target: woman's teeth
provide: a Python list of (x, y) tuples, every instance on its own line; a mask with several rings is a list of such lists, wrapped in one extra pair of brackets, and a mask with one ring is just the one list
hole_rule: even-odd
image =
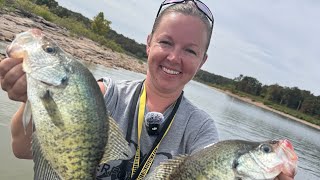
[(168, 69), (164, 67), (162, 67), (162, 70), (167, 73), (172, 75), (176, 75), (180, 73), (180, 72)]

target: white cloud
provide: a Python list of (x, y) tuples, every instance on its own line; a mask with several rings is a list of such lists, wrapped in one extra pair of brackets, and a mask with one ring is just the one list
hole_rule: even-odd
[[(320, 80), (320, 63), (319, 59), (320, 55), (318, 48), (320, 47), (320, 24), (317, 22), (320, 17), (320, 1), (308, 0), (284, 0), (280, 1), (276, 0), (260, 1), (244, 0), (240, 1), (236, 0), (221, 1), (215, 0), (203, 0), (211, 9), (215, 17), (215, 31), (209, 51), (209, 59), (204, 66), (204, 69), (216, 74), (232, 78), (242, 74), (254, 77), (264, 84), (272, 84), (277, 83), (281, 85), (290, 87), (297, 86), (301, 89), (310, 90), (317, 95), (320, 95), (320, 89), (317, 84)], [(157, 11), (161, 1), (151, 0), (98, 0), (93, 3), (86, 0), (58, 0), (59, 3), (71, 9), (76, 10), (91, 18), (99, 12), (103, 11), (107, 19), (112, 21), (112, 28), (126, 36), (134, 39), (140, 43), (144, 43), (147, 36), (150, 31)]]

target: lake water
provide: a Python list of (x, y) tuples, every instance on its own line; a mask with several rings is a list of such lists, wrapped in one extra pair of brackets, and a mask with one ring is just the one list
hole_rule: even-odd
[[(221, 140), (230, 139), (240, 139), (256, 141), (260, 141), (272, 139), (286, 138), (290, 139), (299, 157), (298, 172), (295, 179), (302, 180), (315, 180), (320, 179), (320, 131), (294, 121), (271, 112), (262, 109), (250, 104), (245, 103), (222, 93), (202, 84), (193, 81), (185, 87), (185, 95), (195, 104), (210, 114), (215, 120)], [(20, 104), (9, 100), (4, 92), (0, 90), (0, 134), (1, 138), (0, 149), (0, 179), (12, 179), (19, 180), (32, 179), (33, 165), (32, 161), (28, 160), (20, 160), (15, 158), (12, 153), (10, 143), (10, 119)], [(129, 80), (138, 79), (143, 79), (144, 75), (124, 70), (107, 69), (103, 67), (92, 64), (87, 64), (97, 78), (107, 76), (118, 80), (125, 79)]]

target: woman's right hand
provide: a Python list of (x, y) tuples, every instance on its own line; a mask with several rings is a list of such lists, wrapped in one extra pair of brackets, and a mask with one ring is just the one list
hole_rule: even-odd
[(8, 58), (6, 58), (0, 61), (0, 78), (1, 88), (5, 91), (7, 92), (8, 96), (11, 100), (23, 102), (26, 102), (27, 98), (27, 88), (26, 77), (25, 73), (22, 68), (22, 59)]
[[(0, 81), (2, 89), (7, 92), (9, 98), (15, 101), (26, 102), (27, 98), (27, 88), (26, 77), (25, 73), (22, 69), (22, 59), (6, 58), (0, 61)], [(31, 145), (32, 133), (32, 123), (29, 123), (26, 129), (23, 125), (22, 120), (23, 113), (24, 111), (25, 103), (23, 103), (18, 110), (13, 116), (11, 122), (12, 149), (13, 153), (17, 158), (26, 159), (32, 159)]]

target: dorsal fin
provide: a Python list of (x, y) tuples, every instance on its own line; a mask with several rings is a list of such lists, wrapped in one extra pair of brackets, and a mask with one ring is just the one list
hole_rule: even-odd
[(186, 157), (187, 159), (188, 155), (179, 155), (174, 158), (162, 163), (153, 171), (146, 177), (146, 180), (152, 180), (165, 179), (169, 179), (170, 176), (174, 170), (178, 168), (185, 159)]
[(124, 138), (122, 133), (120, 129), (116, 123), (114, 119), (112, 119), (109, 115), (109, 126), (108, 139), (104, 154), (100, 164), (102, 164), (112, 160), (127, 160), (132, 158), (133, 154), (130, 147), (128, 143)]

